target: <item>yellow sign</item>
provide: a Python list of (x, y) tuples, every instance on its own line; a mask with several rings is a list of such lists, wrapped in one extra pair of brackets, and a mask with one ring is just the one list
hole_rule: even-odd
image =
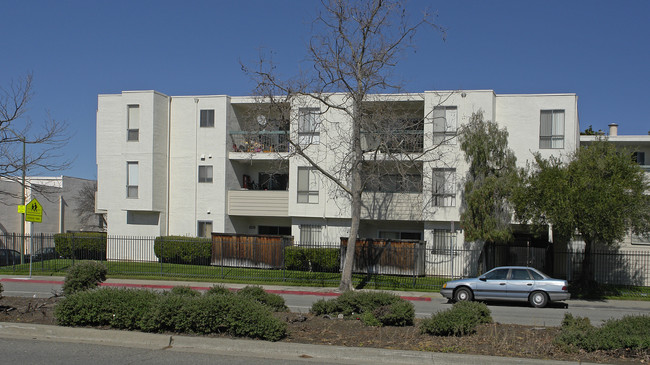
[(25, 213), (25, 205), (18, 205), (18, 206), (17, 210), (19, 214), (21, 213)]
[(25, 207), (25, 220), (31, 222), (42, 222), (42, 217), (43, 209), (40, 203), (36, 199), (32, 199)]

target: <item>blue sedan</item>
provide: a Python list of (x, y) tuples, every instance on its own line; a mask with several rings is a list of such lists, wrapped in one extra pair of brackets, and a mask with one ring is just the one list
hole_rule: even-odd
[(463, 279), (450, 281), (444, 284), (440, 292), (445, 297), (454, 301), (491, 300), (528, 301), (532, 306), (540, 308), (546, 306), (549, 301), (560, 301), (569, 299), (568, 284), (566, 280), (552, 278), (533, 268), (527, 267), (509, 266), (495, 268), (476, 278)]

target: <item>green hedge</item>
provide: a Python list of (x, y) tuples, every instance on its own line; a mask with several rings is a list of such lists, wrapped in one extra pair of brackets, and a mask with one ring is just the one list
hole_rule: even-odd
[(66, 258), (70, 258), (90, 260), (106, 260), (107, 242), (107, 237), (106, 233), (87, 232), (82, 232), (76, 233), (55, 234), (54, 237), (55, 248), (58, 254)]
[(428, 318), (421, 321), (420, 326), (421, 333), (423, 333), (440, 336), (461, 336), (475, 333), (477, 325), (492, 322), (490, 311), (484, 303), (463, 301), (455, 303), (452, 308), (437, 313)]
[(116, 288), (101, 288), (96, 290), (79, 292), (61, 300), (55, 309), (55, 315), (58, 324), (68, 326), (109, 326), (115, 328), (140, 330), (150, 332), (163, 332), (167, 331), (204, 334), (217, 333), (227, 333), (233, 335), (276, 341), (286, 336), (287, 324), (274, 316), (269, 308), (243, 296), (213, 293), (206, 295), (196, 295), (186, 288), (164, 293), (157, 293), (152, 291)]
[(204, 265), (210, 265), (212, 254), (212, 243), (211, 239), (179, 236), (163, 236), (155, 238), (154, 247), (154, 253), (162, 262), (169, 263)]
[(562, 325), (560, 334), (556, 337), (555, 342), (561, 346), (570, 347), (576, 347), (587, 351), (629, 349), (636, 350), (646, 350), (650, 349), (650, 316), (646, 315), (634, 316), (626, 316), (620, 319), (611, 319), (607, 321), (599, 328), (592, 326), (588, 318), (580, 317), (573, 317), (570, 313), (566, 313)]
[(285, 301), (281, 296), (276, 294), (268, 293), (258, 286), (247, 286), (236, 292), (236, 295), (255, 301), (263, 305), (268, 307), (272, 310), (277, 312), (288, 311), (288, 307), (286, 306)]
[(415, 315), (413, 304), (405, 300), (394, 294), (382, 292), (355, 292), (349, 291), (342, 294), (338, 298), (327, 300), (321, 299), (312, 305), (311, 312), (317, 315), (334, 315), (343, 314), (345, 317), (362, 320), (366, 325), (377, 326), (385, 325), (396, 326), (405, 326), (413, 324)]
[(285, 269), (291, 270), (321, 272), (340, 272), (340, 250), (337, 248), (310, 248), (295, 246), (289, 246), (285, 248)]
[(63, 294), (67, 296), (75, 293), (81, 291), (95, 288), (102, 282), (106, 280), (107, 271), (108, 271), (106, 266), (100, 263), (93, 261), (82, 261), (75, 264), (69, 268), (64, 281), (63, 288)]

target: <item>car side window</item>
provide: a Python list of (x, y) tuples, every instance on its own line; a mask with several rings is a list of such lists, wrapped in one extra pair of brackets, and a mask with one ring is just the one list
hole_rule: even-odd
[(530, 280), (531, 278), (528, 272), (528, 270), (524, 269), (512, 269), (511, 274), (511, 280)]
[(530, 274), (533, 278), (535, 280), (543, 280), (544, 278), (543, 276), (536, 272), (532, 270), (528, 270)]
[(489, 272), (484, 277), (488, 280), (504, 280), (507, 278), (508, 270), (510, 269), (500, 269)]

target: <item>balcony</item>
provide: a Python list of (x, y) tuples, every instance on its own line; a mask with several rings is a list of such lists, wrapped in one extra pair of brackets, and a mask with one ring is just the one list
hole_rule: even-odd
[(364, 152), (377, 151), (384, 153), (412, 153), (423, 152), (424, 130), (396, 130), (389, 132), (379, 132), (361, 131), (361, 147)]
[(285, 152), (289, 152), (288, 132), (284, 131), (231, 131), (229, 133), (232, 146), (231, 152), (260, 153)]
[(289, 197), (288, 191), (284, 190), (243, 190), (234, 190), (228, 191), (228, 214), (238, 216), (288, 217), (288, 207)]

